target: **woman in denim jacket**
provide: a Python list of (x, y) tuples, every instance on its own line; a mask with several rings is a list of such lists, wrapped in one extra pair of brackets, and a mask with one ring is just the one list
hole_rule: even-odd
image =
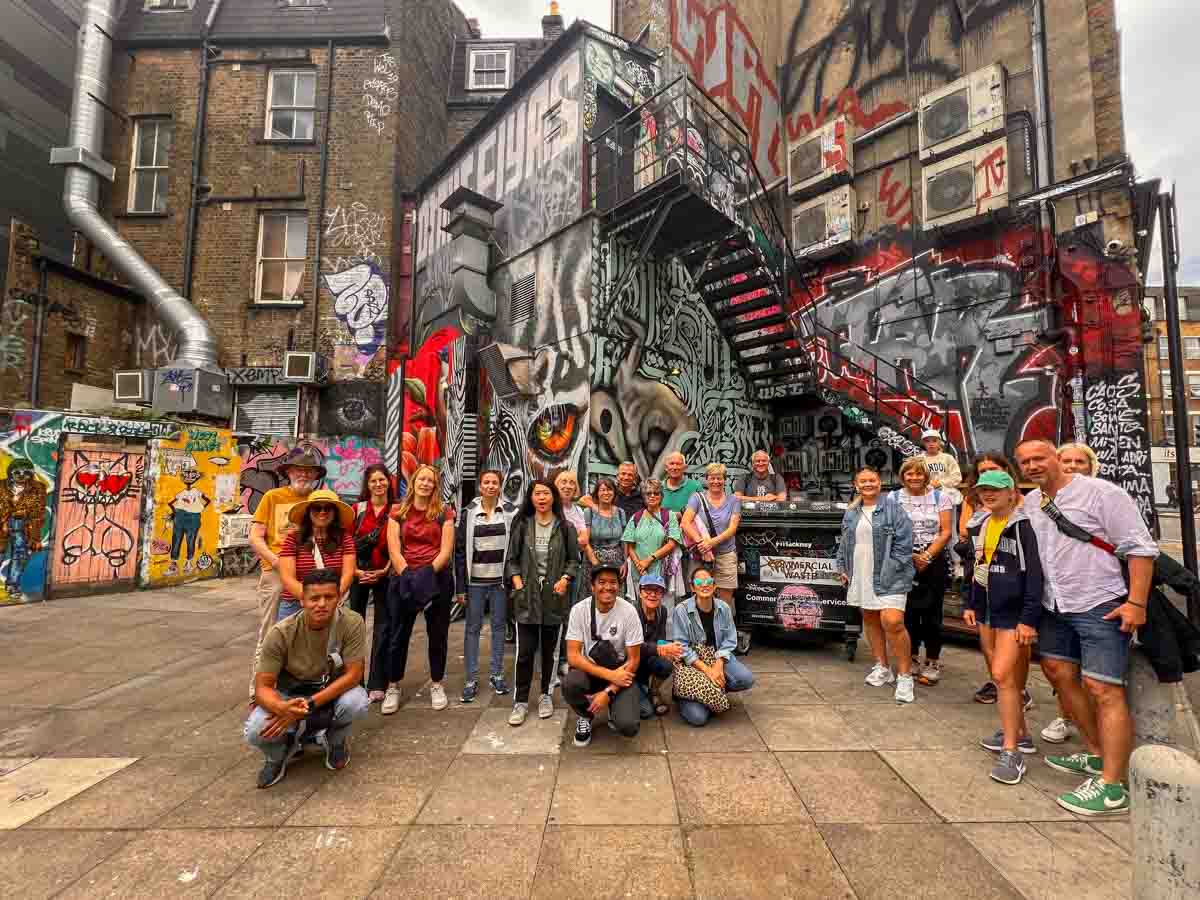
[[(732, 608), (716, 595), (714, 572), (702, 563), (693, 571), (691, 583), (693, 594), (675, 606), (671, 616), (668, 633), (669, 639), (681, 644), (683, 649), (682, 665), (698, 669), (722, 693), (740, 692), (752, 688), (754, 681), (753, 673), (733, 654), (738, 642)], [(698, 727), (706, 725), (713, 712), (701, 702), (679, 698), (680, 715), (688, 724)]]
[[(909, 703), (914, 700), (913, 677), (911, 673), (911, 647), (904, 620), (906, 598), (913, 585), (915, 570), (912, 558), (913, 532), (910, 518), (893, 495), (881, 496), (880, 474), (872, 468), (863, 468), (855, 476), (856, 498), (852, 501), (843, 518), (837, 561), (841, 580), (848, 586), (847, 604), (861, 608), (867, 637), (876, 661), (865, 682), (876, 688), (895, 681), (896, 702)], [(888, 661), (888, 640), (898, 671), (894, 675)]]

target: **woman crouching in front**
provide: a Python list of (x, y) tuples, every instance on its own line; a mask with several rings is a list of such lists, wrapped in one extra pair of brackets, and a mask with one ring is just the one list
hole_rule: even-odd
[(754, 685), (754, 676), (747, 666), (734, 656), (737, 640), (732, 609), (724, 600), (716, 596), (717, 589), (713, 571), (702, 564), (694, 570), (691, 581), (693, 595), (676, 605), (670, 620), (669, 638), (683, 646), (682, 659), (674, 661), (674, 695), (679, 702), (680, 715), (688, 724), (698, 727), (705, 725), (713, 714), (727, 711), (730, 705), (727, 693), (746, 691)]
[(992, 676), (997, 686), (1001, 730), (979, 741), (983, 747), (1000, 755), (990, 774), (994, 780), (1008, 784), (1019, 784), (1026, 770), (1023, 755), (1037, 752), (1024, 720), (1022, 695), (1028, 673), (1030, 648), (1036, 640), (1041, 617), (1044, 580), (1034, 529), (1020, 506), (1021, 496), (1008, 472), (987, 470), (976, 481), (976, 494), (987, 513), (968, 530), (975, 552), (965, 561), (963, 586), (964, 622), (979, 626), (981, 644), (988, 648)]
[[(878, 471), (868, 467), (856, 473), (854, 483), (857, 494), (843, 517), (837, 562), (841, 581), (848, 586), (847, 604), (861, 608), (865, 631), (876, 662), (864, 681), (873, 688), (896, 682), (894, 697), (897, 702), (910, 703), (914, 700), (911, 646), (904, 618), (907, 596), (912, 587), (915, 569), (912, 557), (913, 535), (912, 521), (894, 495), (881, 496), (881, 481)], [(894, 674), (889, 664), (888, 644), (889, 640), (897, 670)]]

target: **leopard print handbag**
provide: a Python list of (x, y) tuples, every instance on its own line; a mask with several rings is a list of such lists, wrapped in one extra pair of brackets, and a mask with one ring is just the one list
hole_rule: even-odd
[[(677, 659), (674, 663), (674, 697), (678, 700), (694, 701), (703, 705), (714, 713), (723, 713), (731, 707), (727, 694), (696, 668), (686, 664)], [(705, 643), (694, 648), (706, 666), (714, 664), (717, 658), (715, 649)]]

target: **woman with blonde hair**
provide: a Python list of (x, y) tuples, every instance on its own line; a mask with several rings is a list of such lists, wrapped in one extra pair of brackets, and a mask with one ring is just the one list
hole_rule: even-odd
[[(910, 703), (915, 699), (910, 655), (911, 647), (904, 619), (907, 594), (912, 585), (914, 570), (912, 555), (912, 522), (893, 494), (882, 495), (879, 472), (866, 466), (855, 474), (854, 483), (857, 494), (843, 517), (837, 559), (838, 576), (847, 587), (847, 605), (861, 607), (865, 631), (876, 662), (864, 680), (869, 686), (880, 687), (896, 682), (894, 697), (897, 702)], [(896, 668), (894, 673), (889, 663), (889, 639)]]
[(1084, 475), (1090, 477), (1097, 477), (1099, 472), (1099, 462), (1096, 454), (1090, 447), (1083, 443), (1075, 442), (1065, 444), (1059, 447), (1057, 453), (1063, 470), (1070, 473)]
[[(926, 686), (938, 683), (942, 671), (940, 659), (944, 597), (949, 575), (949, 559), (945, 551), (951, 537), (951, 521), (953, 514), (953, 500), (947, 491), (933, 486), (930, 471), (923, 456), (906, 459), (898, 472), (903, 486), (893, 494), (911, 519), (913, 539), (912, 555), (916, 576), (908, 595), (905, 610), (905, 623), (910, 638), (913, 667), (918, 673), (918, 680)], [(921, 663), (919, 650), (923, 643), (926, 658)]]
[[(737, 570), (736, 535), (741, 519), (741, 501), (725, 489), (727, 470), (723, 463), (710, 463), (705, 470), (706, 490), (691, 495), (680, 521), (680, 529), (693, 556), (707, 563), (714, 576), (718, 596), (728, 604), (736, 617), (735, 591), (738, 585)], [(749, 634), (738, 631), (738, 652), (746, 652), (749, 645)]]
[(387, 542), (392, 571), (387, 598), (391, 631), (387, 647), (388, 685), (381, 711), (385, 715), (397, 712), (401, 697), (399, 682), (404, 678), (410, 641), (417, 615), (423, 611), (426, 623), (431, 681), (430, 693), (433, 710), (444, 710), (448, 704), (443, 684), (448, 652), (448, 638), (454, 583), (450, 567), (455, 541), (455, 510), (444, 505), (439, 494), (439, 474), (432, 466), (419, 465), (409, 480), (409, 489), (387, 526)]

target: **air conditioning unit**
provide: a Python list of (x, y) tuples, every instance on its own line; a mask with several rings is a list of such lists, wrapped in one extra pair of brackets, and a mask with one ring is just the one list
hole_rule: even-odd
[(973, 219), (999, 209), (1006, 209), (1009, 204), (1009, 185), (1008, 142), (1005, 137), (923, 168), (923, 226), (926, 231)]
[(790, 145), (788, 152), (788, 191), (791, 196), (810, 196), (828, 187), (850, 181), (853, 177), (853, 145), (850, 122), (844, 117), (840, 117), (811, 132), (797, 142)]
[(995, 64), (979, 70), (921, 98), (918, 103), (919, 127), (919, 157), (922, 162), (929, 162), (988, 139), (1006, 131), (1005, 71), (1002, 65)]
[(816, 259), (831, 256), (849, 249), (855, 238), (857, 215), (855, 189), (850, 185), (845, 185), (820, 197), (794, 207), (792, 214), (792, 246), (798, 256)]
[(153, 399), (154, 370), (114, 371), (114, 398), (115, 402), (145, 405), (150, 405)]
[(286, 351), (284, 355), (281, 376), (282, 381), (290, 383), (315, 383), (318, 375), (318, 360), (316, 352)]

